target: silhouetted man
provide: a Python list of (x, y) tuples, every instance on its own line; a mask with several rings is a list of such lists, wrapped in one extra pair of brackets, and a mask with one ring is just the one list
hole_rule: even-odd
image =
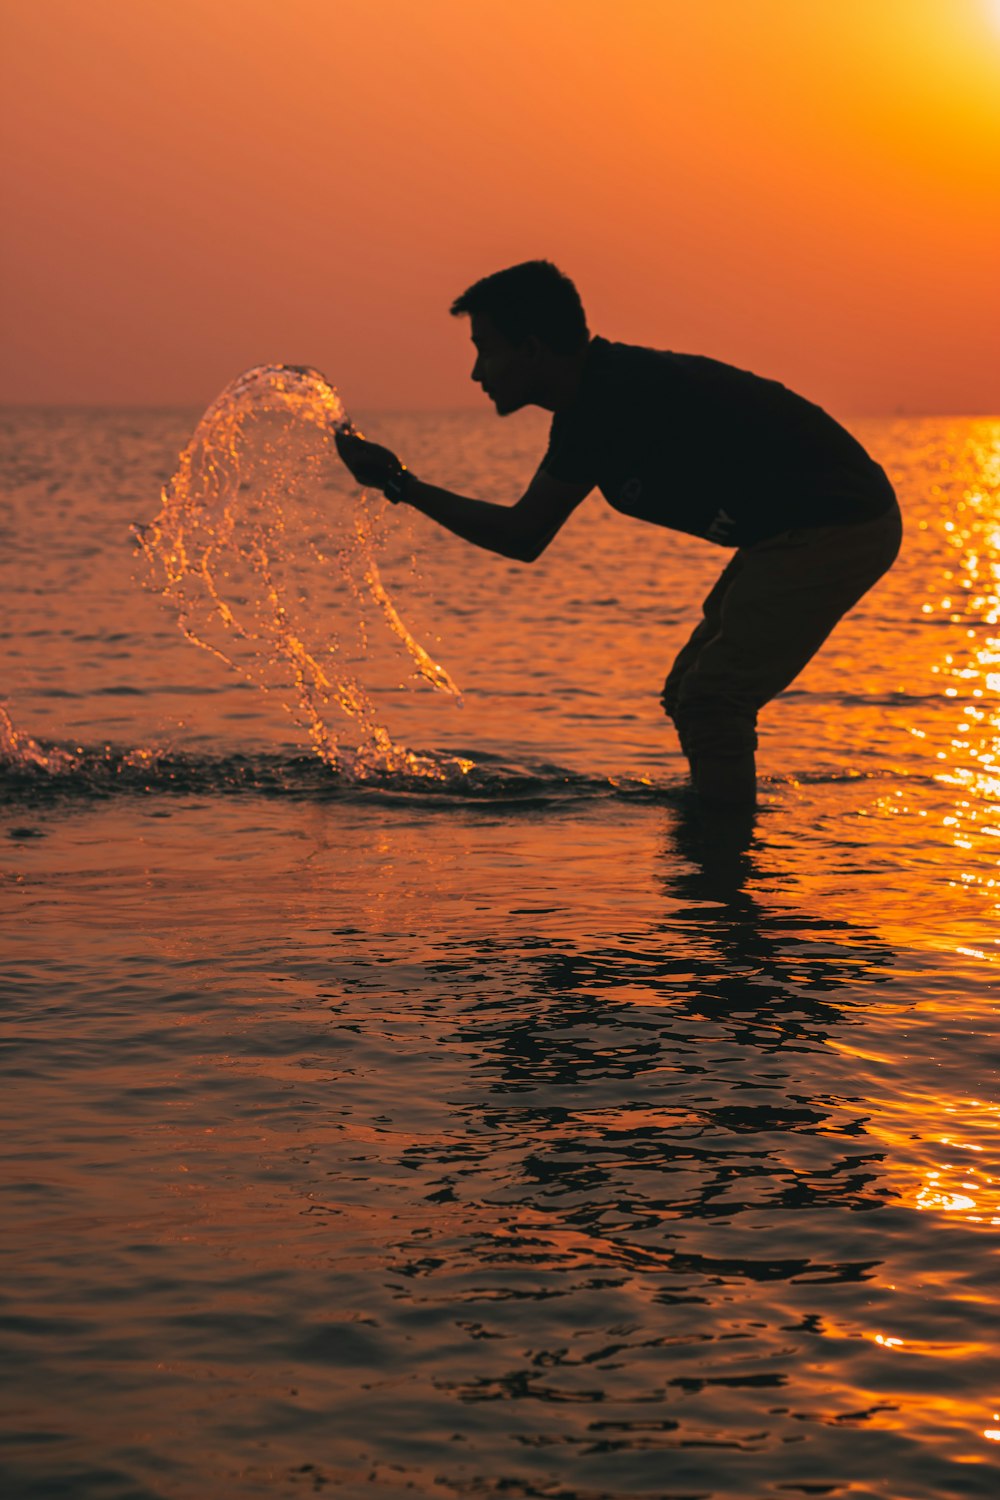
[(391, 451), (348, 432), (337, 435), (340, 456), (358, 481), (411, 505), (467, 541), (511, 558), (533, 562), (594, 486), (622, 513), (737, 549), (703, 605), (703, 617), (669, 672), (662, 694), (664, 709), (676, 726), (696, 792), (705, 803), (748, 807), (755, 801), (756, 717), (762, 706), (791, 683), (842, 617), (891, 565), (899, 549), (901, 525), (894, 492), (884, 472), (850, 434), (821, 409), (777, 383), (712, 359), (642, 348), (591, 337), (576, 286), (550, 262), (532, 260), (481, 279), (454, 301), (451, 313), (469, 315), (476, 358), (472, 373), (502, 416), (533, 404), (553, 413), (548, 450), (526, 491), (512, 507), (468, 498), (420, 481)]

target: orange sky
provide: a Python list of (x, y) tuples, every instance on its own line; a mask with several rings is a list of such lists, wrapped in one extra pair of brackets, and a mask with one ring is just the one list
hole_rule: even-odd
[(1000, 0), (451, 0), (2, 0), (3, 200), (14, 221), (4, 237), (3, 299), (7, 346), (0, 400), (205, 404), (240, 369), (269, 360), (315, 363), (341, 387), (351, 408), (487, 405), (471, 385), (465, 327), (447, 316), (449, 300), (477, 276), (528, 256), (551, 257), (579, 282), (594, 330), (635, 342), (708, 353), (783, 379), (842, 415), (893, 411), (1000, 412)]

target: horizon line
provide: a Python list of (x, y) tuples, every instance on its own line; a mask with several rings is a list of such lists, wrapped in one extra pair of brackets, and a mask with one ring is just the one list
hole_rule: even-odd
[[(30, 401), (0, 400), (0, 411), (116, 411), (188, 413), (207, 410), (215, 398), (209, 398), (208, 403), (200, 404), (197, 400), (183, 401), (147, 401), (71, 400), (67, 401), (35, 400)], [(892, 408), (854, 410), (847, 414), (849, 418), (897, 418), (901, 417), (982, 418), (1000, 420), (1000, 410), (984, 409), (949, 410), (899, 406)], [(361, 405), (356, 408), (358, 412), (401, 415), (469, 414), (496, 416), (482, 404), (452, 404), (436, 406), (406, 406), (391, 404), (387, 405)]]

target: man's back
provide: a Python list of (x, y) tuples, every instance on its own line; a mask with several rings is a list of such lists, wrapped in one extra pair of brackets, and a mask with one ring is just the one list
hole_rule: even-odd
[(894, 503), (891, 485), (857, 440), (820, 408), (776, 382), (707, 357), (656, 350), (592, 339), (576, 401), (553, 417), (549, 448), (541, 467), (555, 479), (595, 484), (615, 508), (639, 518), (729, 545), (747, 545), (791, 528), (863, 521), (885, 512)]

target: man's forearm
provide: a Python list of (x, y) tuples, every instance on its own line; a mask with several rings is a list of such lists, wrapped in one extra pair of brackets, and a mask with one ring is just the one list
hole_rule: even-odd
[(461, 538), (480, 547), (508, 557), (525, 560), (524, 541), (512, 508), (462, 496), (424, 482), (407, 472), (402, 500)]

